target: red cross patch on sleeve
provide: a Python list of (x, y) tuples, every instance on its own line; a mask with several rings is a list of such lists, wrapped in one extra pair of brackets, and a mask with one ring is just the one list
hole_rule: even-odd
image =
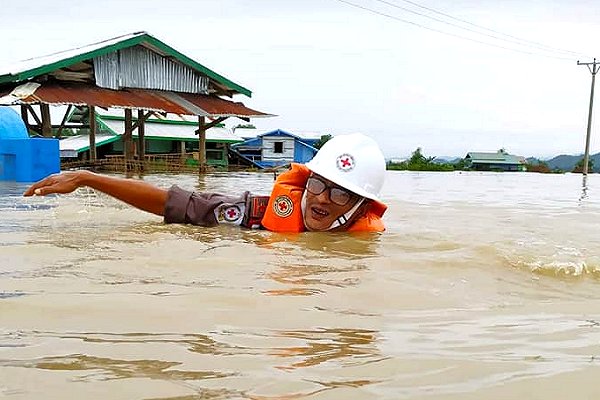
[(236, 225), (241, 225), (244, 216), (245, 206), (242, 202), (239, 204), (221, 204), (214, 210), (216, 219), (219, 224), (224, 223)]

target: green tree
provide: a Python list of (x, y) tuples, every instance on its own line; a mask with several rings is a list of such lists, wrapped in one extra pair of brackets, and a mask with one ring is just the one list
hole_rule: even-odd
[(325, 134), (327, 135), (322, 135), (319, 140), (319, 141), (316, 142), (313, 147), (320, 149), (326, 142), (332, 138), (333, 137), (329, 134)]
[(436, 157), (427, 157), (422, 154), (422, 150), (419, 146), (412, 154), (409, 160), (398, 163), (387, 163), (387, 169), (394, 170), (426, 171), (450, 171), (454, 170), (453, 165), (445, 163), (437, 163), (433, 162)]
[[(583, 172), (584, 158), (581, 158), (574, 168), (572, 172), (575, 173), (581, 173)], [(590, 173), (593, 172), (594, 168), (594, 163), (592, 159), (590, 157), (588, 160), (588, 170)]]
[(234, 131), (239, 128), (252, 129), (256, 129), (256, 128), (253, 124), (247, 123), (249, 124), (239, 124), (233, 127), (233, 131)]
[(453, 165), (454, 170), (465, 170), (466, 166), (466, 162), (464, 158), (463, 158), (461, 159), (460, 159), (455, 163)]
[(416, 167), (428, 165), (428, 164), (432, 163), (435, 158), (436, 157), (426, 157), (422, 154), (422, 150), (419, 146), (412, 154), (412, 155), (408, 162), (408, 165)]
[(545, 161), (537, 160), (525, 164), (526, 171), (530, 172), (549, 173), (553, 172)]

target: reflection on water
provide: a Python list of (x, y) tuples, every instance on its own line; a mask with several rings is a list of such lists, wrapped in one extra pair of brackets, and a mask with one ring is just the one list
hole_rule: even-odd
[(588, 195), (587, 194), (588, 189), (587, 182), (587, 175), (583, 175), (582, 182), (582, 188), (581, 195), (579, 199), (580, 203), (584, 202)]
[[(469, 173), (389, 173), (382, 198), (390, 207), (385, 219), (388, 230), (382, 234), (355, 235), (318, 233), (282, 234), (225, 227), (207, 228), (163, 224), (161, 218), (134, 209), (94, 191), (82, 189), (71, 195), (24, 199), (20, 195), (26, 185), (0, 182), (0, 398), (210, 399), (272, 399), (527, 398), (533, 392), (546, 399), (567, 397), (557, 389), (568, 388), (568, 397), (595, 398), (593, 382), (598, 370), (597, 344), (600, 340), (600, 294), (598, 287), (600, 264), (599, 198), (595, 197), (596, 176), (564, 175)], [(231, 194), (250, 188), (257, 193), (268, 193), (274, 179), (271, 174), (245, 173), (202, 175), (144, 175), (143, 179), (163, 187), (174, 185)]]
[[(356, 272), (367, 268), (363, 265), (349, 264), (346, 260), (337, 258), (337, 262), (331, 257), (328, 264), (334, 265), (303, 265), (299, 264), (289, 265), (282, 265), (276, 270), (266, 275), (271, 279), (279, 283), (293, 286), (290, 288), (279, 290), (272, 290), (265, 292), (274, 295), (303, 295), (320, 294), (324, 292), (316, 288), (306, 287), (311, 285), (318, 286), (323, 285), (341, 287), (356, 285), (360, 282)], [(328, 276), (333, 277), (328, 279)]]
[[(215, 340), (209, 335), (194, 334), (100, 333), (20, 332), (18, 340), (41, 340), (77, 341), (90, 344), (95, 350), (117, 347), (126, 353), (128, 347), (147, 346), (168, 346), (173, 354), (177, 353), (176, 348), (183, 347), (189, 352), (214, 357), (239, 359), (240, 356), (259, 356), (266, 359), (273, 358), (273, 368), (288, 371), (336, 362), (346, 366), (363, 365), (383, 359), (377, 346), (377, 332), (363, 329), (323, 329), (296, 331), (277, 331), (260, 333), (225, 331), (212, 333), (211, 336), (220, 336), (222, 340)], [(141, 378), (172, 382), (185, 381), (200, 381), (238, 376), (240, 372), (217, 369), (198, 371), (183, 369), (184, 362), (150, 359), (114, 358), (80, 354), (68, 354), (42, 357), (33, 359), (0, 359), (0, 368), (38, 369), (58, 372), (62, 371), (74, 373), (72, 381), (89, 383), (116, 380)], [(306, 380), (321, 387), (302, 394), (309, 395), (340, 387), (359, 387), (374, 383), (374, 380), (360, 379), (329, 381), (321, 379)], [(281, 337), (291, 345), (269, 349), (261, 345), (247, 346), (228, 344), (224, 341), (242, 340), (250, 335), (257, 344)], [(216, 393), (238, 396), (251, 399), (272, 397), (248, 394), (244, 391), (220, 389)], [(16, 338), (14, 334), (4, 334), (0, 341)], [(290, 359), (291, 363), (282, 365), (277, 359)], [(203, 389), (202, 393), (206, 396), (216, 394)], [(33, 343), (19, 345), (26, 348)], [(294, 398), (297, 394), (288, 397)]]
[[(225, 374), (208, 371), (184, 371), (171, 369), (179, 363), (177, 363), (154, 360), (123, 360), (76, 355), (70, 355), (59, 357), (48, 357), (33, 361), (24, 361), (21, 366), (33, 365), (34, 368), (58, 371), (94, 371), (84, 375), (80, 376), (79, 380), (84, 381), (120, 379), (135, 378), (141, 378), (175, 380), (195, 380), (226, 377), (233, 374)], [(13, 362), (11, 366), (18, 366), (19, 364)]]
[(352, 363), (356, 363), (359, 359), (363, 363), (373, 359), (373, 357), (380, 357), (379, 351), (375, 345), (376, 336), (376, 332), (368, 330), (344, 329), (333, 328), (335, 329), (323, 329), (308, 331), (288, 331), (279, 333), (282, 337), (298, 339), (306, 342), (304, 346), (292, 347), (277, 349), (274, 354), (280, 357), (285, 357), (300, 358), (301, 360), (293, 363), (289, 366), (280, 368), (291, 369), (314, 366), (319, 364), (336, 360), (352, 360)]
[(22, 296), (27, 294), (25, 293), (17, 291), (15, 292), (0, 292), (0, 299), (5, 299), (13, 297), (17, 297)]

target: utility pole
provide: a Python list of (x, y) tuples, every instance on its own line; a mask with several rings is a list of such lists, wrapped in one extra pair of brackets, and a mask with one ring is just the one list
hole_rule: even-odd
[(589, 149), (591, 132), (592, 113), (593, 105), (594, 92), (595, 78), (596, 74), (600, 68), (600, 62), (596, 62), (596, 59), (594, 58), (592, 63), (581, 63), (577, 60), (577, 65), (586, 65), (591, 73), (592, 75), (591, 89), (589, 107), (587, 130), (585, 150), (583, 164), (583, 175), (586, 176), (588, 172)]

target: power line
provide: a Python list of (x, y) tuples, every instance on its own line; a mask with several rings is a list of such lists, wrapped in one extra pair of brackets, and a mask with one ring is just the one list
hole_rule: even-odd
[[(451, 19), (474, 27), (483, 30), (487, 31), (513, 39), (520, 42), (527, 43), (546, 49), (550, 51), (566, 53), (576, 55), (585, 56), (581, 53), (572, 51), (554, 47), (545, 45), (545, 44), (521, 38), (492, 29), (479, 25), (478, 25), (466, 20), (458, 18), (448, 14), (432, 8), (424, 6), (412, 1), (408, 0), (399, 0), (408, 3), (412, 5), (443, 16)], [(388, 4), (392, 6), (397, 6), (393, 4), (382, 0), (374, 0), (384, 3)]]
[(472, 29), (421, 13), (399, 5), (389, 1), (383, 0), (372, 0), (386, 5), (442, 23), (461, 29), (498, 40), (504, 41), (522, 46), (536, 48), (549, 52), (558, 53), (566, 53), (566, 54), (582, 56), (582, 54), (575, 52), (549, 46), (536, 42), (523, 39), (475, 24), (465, 20), (454, 17), (450, 15), (419, 4), (409, 0), (400, 0), (412, 5), (457, 21), (474, 27), (478, 29), (487, 31), (510, 38), (510, 39), (503, 38), (498, 36), (489, 34)]
[(408, 24), (424, 29), (449, 36), (497, 48), (529, 55), (535, 55), (549, 58), (572, 61), (572, 58), (563, 57), (540, 53), (536, 53), (529, 51), (512, 48), (479, 40), (433, 28), (405, 19), (369, 8), (346, 0), (334, 0), (374, 14), (382, 16)]

